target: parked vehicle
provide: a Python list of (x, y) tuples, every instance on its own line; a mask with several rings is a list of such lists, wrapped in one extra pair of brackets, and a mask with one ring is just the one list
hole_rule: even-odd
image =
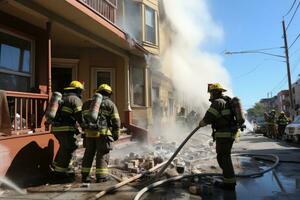
[(296, 116), (293, 122), (286, 126), (285, 131), (285, 136), (284, 136), (286, 140), (291, 141), (293, 141), (297, 143), (300, 143), (300, 115), (298, 116)]
[(253, 126), (254, 133), (257, 133), (264, 134), (264, 136), (267, 132), (267, 125), (263, 117), (258, 117), (260, 118), (257, 118), (255, 123), (254, 124), (254, 128)]

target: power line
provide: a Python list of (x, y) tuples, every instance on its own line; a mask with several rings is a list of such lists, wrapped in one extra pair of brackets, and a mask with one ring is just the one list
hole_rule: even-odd
[(253, 68), (249, 71), (236, 77), (233, 78), (235, 79), (239, 79), (250, 74), (254, 72), (261, 66), (262, 66), (262, 65), (265, 61), (264, 59), (264, 61), (258, 64)]
[(288, 12), (284, 15), (284, 17), (288, 15), (293, 8), (296, 2), (296, 0), (294, 0), (294, 1)]
[(299, 33), (296, 38), (289, 47), (290, 49), (298, 39), (300, 37), (300, 33)]
[(293, 15), (286, 28), (286, 30), (288, 30), (289, 26), (293, 20), (296, 13), (300, 5), (300, 2), (299, 2), (296, 8), (296, 10), (295, 10)]
[[(284, 85), (285, 83), (286, 85), (287, 78), (287, 74), (283, 77), (284, 78), (280, 80), (274, 87), (271, 91), (275, 92), (276, 89), (281, 89)], [(294, 66), (291, 71), (291, 72), (295, 72), (296, 68), (299, 66), (300, 58), (299, 58)]]
[(281, 88), (287, 79), (287, 74), (282, 78), (284, 79), (282, 79), (275, 85), (271, 91), (274, 91), (274, 93), (276, 89)]

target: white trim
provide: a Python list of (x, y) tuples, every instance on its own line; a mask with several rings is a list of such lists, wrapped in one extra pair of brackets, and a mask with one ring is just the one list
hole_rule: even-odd
[(72, 80), (77, 80), (78, 71), (78, 67), (79, 59), (74, 59), (58, 58), (52, 58), (52, 60), (51, 67), (54, 68), (71, 68), (72, 70)]
[(115, 90), (116, 92), (115, 83), (115, 68), (109, 67), (111, 68), (99, 67), (91, 67), (91, 73), (90, 77), (91, 77), (90, 91), (91, 97), (94, 93), (94, 90), (97, 89), (98, 85), (97, 84), (97, 72), (109, 72), (110, 74), (110, 85), (112, 89), (113, 95), (112, 94), (111, 99), (115, 102), (116, 95)]
[(31, 46), (30, 51), (30, 64), (29, 71), (28, 73), (24, 72), (9, 70), (0, 68), (0, 72), (8, 74), (11, 74), (20, 76), (29, 77), (30, 79), (30, 88), (36, 86), (34, 85), (35, 81), (35, 40), (31, 38), (23, 36), (23, 35), (15, 33), (4, 28), (0, 28), (0, 32), (2, 32), (6, 34), (11, 35), (17, 38), (25, 40), (29, 42), (30, 42)]
[(0, 72), (7, 74), (10, 74), (20, 76), (27, 77), (31, 78), (31, 74), (30, 73), (15, 71), (13, 71), (5, 69), (0, 69)]

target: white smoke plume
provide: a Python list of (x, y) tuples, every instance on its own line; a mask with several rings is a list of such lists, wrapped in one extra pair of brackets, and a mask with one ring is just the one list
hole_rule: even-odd
[[(162, 70), (170, 75), (177, 91), (182, 102), (190, 107), (195, 108), (203, 115), (209, 105), (207, 89), (207, 84), (210, 83), (218, 82), (224, 87), (229, 90), (226, 94), (231, 94), (229, 75), (226, 70), (222, 65), (222, 58), (217, 54), (211, 53), (205, 50), (205, 46), (211, 45), (215, 45), (223, 39), (223, 30), (214, 21), (208, 9), (207, 0), (190, 0), (186, 1), (178, 0), (162, 0), (163, 2), (167, 21), (161, 21), (161, 28), (163, 29), (161, 49)], [(162, 42), (168, 37), (167, 43)]]

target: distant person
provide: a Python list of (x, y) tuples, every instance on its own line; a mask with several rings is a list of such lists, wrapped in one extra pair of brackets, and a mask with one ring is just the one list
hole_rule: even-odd
[(276, 111), (273, 109), (268, 115), (267, 123), (268, 125), (268, 137), (272, 138), (276, 138), (277, 136), (276, 120)]
[[(99, 108), (98, 113), (97, 121), (94, 123), (86, 123), (89, 125), (84, 129), (85, 137), (85, 150), (82, 162), (82, 182), (89, 182), (91, 181), (89, 177), (95, 155), (96, 155), (96, 183), (105, 182), (108, 180), (108, 166), (109, 162), (110, 150), (112, 150), (112, 142), (118, 140), (119, 136), (120, 128), (120, 119), (118, 111), (116, 106), (110, 98), (112, 94), (112, 90), (110, 86), (106, 84), (101, 84), (95, 92), (101, 94), (103, 98)], [(90, 107), (90, 106), (86, 104), (92, 104), (91, 101), (84, 104), (84, 108), (83, 112), (84, 118)]]
[(186, 120), (187, 126), (190, 128), (192, 128), (196, 125), (198, 120), (197, 121), (197, 116), (195, 111), (193, 110), (187, 115)]
[(235, 191), (236, 181), (234, 170), (231, 158), (231, 152), (232, 146), (236, 136), (238, 129), (234, 122), (235, 116), (231, 108), (232, 99), (227, 96), (222, 95), (226, 91), (218, 82), (213, 84), (209, 84), (208, 89), (209, 94), (210, 92), (210, 98), (211, 104), (204, 117), (199, 123), (199, 127), (203, 127), (211, 123), (213, 130), (213, 139), (216, 140), (216, 146), (217, 160), (220, 167), (223, 171), (223, 182), (215, 181), (215, 185), (225, 190)]
[(280, 139), (281, 139), (284, 134), (285, 129), (289, 122), (288, 123), (288, 119), (287, 117), (283, 111), (282, 110), (277, 120), (278, 129), (278, 133), (277, 138)]
[(180, 111), (177, 115), (176, 117), (176, 121), (177, 125), (178, 125), (184, 128), (186, 125), (186, 116), (185, 109), (186, 108), (182, 107), (181, 106)]

